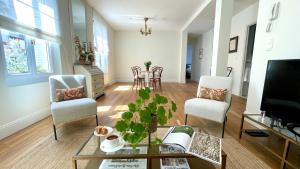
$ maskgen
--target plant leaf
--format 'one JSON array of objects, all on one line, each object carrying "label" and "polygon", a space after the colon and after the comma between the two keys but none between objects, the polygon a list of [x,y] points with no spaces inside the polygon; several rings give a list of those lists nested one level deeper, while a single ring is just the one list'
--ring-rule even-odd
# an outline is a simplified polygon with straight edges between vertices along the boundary
[{"label": "plant leaf", "polygon": [[145,91],[150,94],[151,91],[149,87],[147,87],[146,86]]},{"label": "plant leaf", "polygon": [[164,104],[168,103],[168,102],[167,98],[158,94],[156,94],[155,100],[157,103],[158,104]]},{"label": "plant leaf", "polygon": [[136,105],[133,103],[129,103],[128,106],[130,112],[136,112]]},{"label": "plant leaf", "polygon": [[164,107],[163,106],[159,106],[161,107],[158,107],[157,112],[157,116],[158,122],[161,126],[162,125],[166,124],[167,120],[167,116],[166,118],[165,113],[166,112]]},{"label": "plant leaf", "polygon": [[158,116],[165,115],[165,108],[163,106],[159,106],[157,110],[157,114],[160,115]]},{"label": "plant leaf", "polygon": [[[150,97],[150,90],[151,89],[148,88],[144,89],[140,89],[139,92],[139,97],[140,97],[145,100],[148,100]],[[149,89],[149,91],[147,90]]]},{"label": "plant leaf", "polygon": [[123,120],[121,120],[117,122],[115,126],[115,128],[118,130],[116,131],[122,132],[126,131],[128,127],[128,124]]},{"label": "plant leaf", "polygon": [[153,112],[151,113],[156,113],[157,106],[156,102],[152,102],[148,104],[148,107],[149,111]]},{"label": "plant leaf", "polygon": [[133,116],[133,113],[131,112],[124,112],[122,115],[122,119],[126,120],[130,120]]},{"label": "plant leaf", "polygon": [[140,123],[134,123],[132,127],[133,132],[134,132],[140,135],[145,131],[145,127]]},{"label": "plant leaf", "polygon": [[177,106],[175,102],[171,101],[172,107],[172,111],[175,112],[176,112],[177,108]]},{"label": "plant leaf", "polygon": [[144,109],[146,110],[141,110],[139,113],[141,122],[144,123],[150,123],[151,121],[151,111],[150,113],[149,109]]}]

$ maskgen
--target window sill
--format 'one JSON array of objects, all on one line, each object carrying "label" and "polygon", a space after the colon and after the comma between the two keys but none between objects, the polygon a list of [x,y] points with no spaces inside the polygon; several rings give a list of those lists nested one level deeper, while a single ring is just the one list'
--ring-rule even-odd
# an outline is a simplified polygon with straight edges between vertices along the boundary
[{"label": "window sill", "polygon": [[7,85],[10,87],[20,86],[25,85],[35,84],[37,83],[48,82],[49,76],[53,74],[42,74],[40,75],[19,75],[7,76],[6,81]]}]

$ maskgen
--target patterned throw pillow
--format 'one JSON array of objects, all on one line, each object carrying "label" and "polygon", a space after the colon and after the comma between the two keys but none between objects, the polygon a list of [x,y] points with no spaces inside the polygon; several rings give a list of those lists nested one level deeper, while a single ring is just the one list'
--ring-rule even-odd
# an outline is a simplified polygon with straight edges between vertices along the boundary
[{"label": "patterned throw pillow", "polygon": [[84,87],[82,86],[76,88],[62,89],[56,89],[56,100],[57,102],[62,101],[77,99],[85,97],[84,91]]},{"label": "patterned throw pillow", "polygon": [[223,101],[225,100],[226,92],[227,94],[227,89],[211,89],[211,98],[212,100]]},{"label": "patterned throw pillow", "polygon": [[206,87],[200,87],[200,91],[199,96],[200,98],[209,99],[211,98],[210,93],[211,89]]},{"label": "patterned throw pillow", "polygon": [[199,98],[210,99],[212,100],[223,101],[225,100],[226,92],[227,94],[227,89],[213,89],[205,87],[200,87],[200,89]]}]

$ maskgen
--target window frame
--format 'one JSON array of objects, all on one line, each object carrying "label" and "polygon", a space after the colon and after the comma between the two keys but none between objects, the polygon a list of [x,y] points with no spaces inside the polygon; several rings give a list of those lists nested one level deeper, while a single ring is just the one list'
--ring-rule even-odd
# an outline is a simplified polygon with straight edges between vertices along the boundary
[{"label": "window frame", "polygon": [[54,68],[54,58],[51,53],[50,46],[51,42],[47,40],[43,39],[41,39],[47,42],[47,48],[48,48],[47,52],[49,59],[50,68],[50,72],[48,73],[41,72],[37,72],[36,63],[36,59],[34,49],[34,44],[32,44],[32,40],[36,39],[40,39],[40,38],[32,37],[32,36],[17,32],[9,30],[6,30],[6,31],[15,33],[19,34],[24,37],[26,45],[26,51],[28,67],[29,73],[13,74],[9,73],[7,69],[7,65],[5,56],[3,38],[2,39],[3,32],[1,28],[0,30],[0,56],[1,66],[3,69],[5,76],[6,84],[9,86],[16,86],[32,84],[44,82],[47,82],[50,75],[52,75],[55,73]]}]

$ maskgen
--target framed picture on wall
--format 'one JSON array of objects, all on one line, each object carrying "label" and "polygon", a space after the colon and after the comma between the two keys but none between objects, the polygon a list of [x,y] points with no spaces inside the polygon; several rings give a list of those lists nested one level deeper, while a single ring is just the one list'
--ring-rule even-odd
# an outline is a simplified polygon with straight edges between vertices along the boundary
[{"label": "framed picture on wall", "polygon": [[230,38],[229,47],[229,53],[233,53],[237,52],[238,46],[238,36],[232,38]]}]

